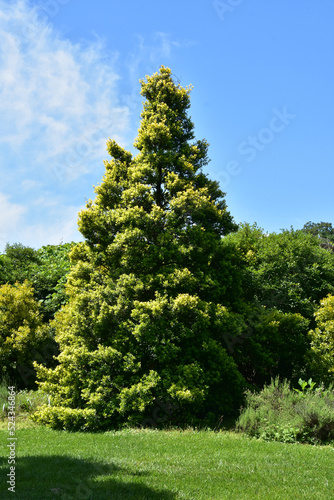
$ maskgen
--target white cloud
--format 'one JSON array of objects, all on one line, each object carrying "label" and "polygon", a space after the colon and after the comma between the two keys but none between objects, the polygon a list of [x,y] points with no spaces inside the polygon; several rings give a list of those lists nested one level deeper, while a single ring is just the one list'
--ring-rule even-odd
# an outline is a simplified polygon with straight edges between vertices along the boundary
[{"label": "white cloud", "polygon": [[[8,196],[0,192],[0,253],[3,251],[6,243],[21,243],[26,246],[38,248],[46,244],[58,244],[61,242],[77,241],[82,239],[77,227],[78,212],[85,206],[67,206],[60,198],[56,199],[51,197],[45,196],[35,200],[33,204],[28,208],[16,203],[11,202]],[[37,215],[42,213],[43,217]]]},{"label": "white cloud", "polygon": [[0,221],[0,232],[4,233],[16,226],[16,225],[20,220],[21,216],[26,212],[26,208],[18,204],[14,203],[10,201],[8,196],[0,192],[0,212],[1,216]]},{"label": "white cloud", "polygon": [[[53,28],[52,20],[69,0],[50,0],[34,5],[27,0],[0,1],[0,187],[0,253],[6,242],[19,243],[36,248],[49,243],[57,244],[61,241],[77,241],[82,238],[77,229],[77,215],[87,196],[87,186],[101,181],[95,177],[97,169],[103,170],[102,159],[107,157],[106,140],[110,136],[123,146],[131,148],[142,108],[141,101],[139,79],[158,70],[161,64],[165,64],[172,50],[179,46],[179,42],[173,42],[167,34],[158,33],[135,44],[134,53],[123,57],[119,63],[118,55],[97,38],[93,43],[78,44],[66,39]],[[126,76],[121,82],[117,66],[121,66]]]},{"label": "white cloud", "polygon": [[156,32],[149,36],[144,36],[137,34],[133,50],[129,53],[125,59],[125,63],[127,67],[128,75],[128,80],[130,83],[130,88],[126,98],[126,102],[131,109],[135,114],[139,121],[140,114],[142,110],[142,102],[143,98],[140,94],[140,89],[139,80],[158,71],[161,65],[168,66],[175,50],[185,49],[198,43],[190,39],[173,40],[170,34],[165,32]]},{"label": "white cloud", "polygon": [[11,202],[8,196],[7,196],[0,192],[0,252],[1,252],[6,243],[10,238],[10,233],[18,229],[24,215],[26,211],[26,208],[18,204]]},{"label": "white cloud", "polygon": [[47,221],[38,221],[27,226],[20,233],[20,237],[15,240],[20,242],[27,246],[30,246],[37,249],[46,244],[52,244],[56,245],[62,242],[78,241],[82,238],[77,227],[78,212],[82,207],[64,206],[58,205],[54,207],[54,210],[47,204],[40,203],[40,209],[43,210],[47,209],[49,213]]},{"label": "white cloud", "polygon": [[[106,141],[109,135],[122,143],[126,142],[130,127],[128,106],[123,106],[119,99],[119,76],[115,69],[117,56],[106,50],[100,39],[84,46],[63,38],[50,23],[59,10],[69,0],[52,0],[41,3],[41,7],[34,6],[26,0],[0,1],[0,186],[0,253],[7,242],[13,243],[17,242],[37,248],[45,244],[73,240],[78,241],[81,237],[77,229],[77,214],[84,204],[85,191],[78,197],[81,179],[95,170],[106,156]],[[71,193],[70,182],[75,180],[75,193]]]},{"label": "white cloud", "polygon": [[[26,163],[21,165],[22,174],[28,176],[31,170],[38,171],[47,167],[53,182],[56,174],[59,180],[71,180],[90,171],[94,158],[100,158],[105,150],[105,143],[108,136],[114,136],[124,140],[129,128],[129,108],[119,104],[117,84],[119,77],[114,68],[114,59],[106,60],[103,43],[98,40],[94,43],[85,47],[61,38],[50,25],[43,23],[43,12],[23,1],[15,1],[9,4],[0,0],[0,158],[1,156],[1,142],[9,145],[14,155],[24,151]],[[71,155],[77,157],[74,168],[70,159]],[[61,8],[56,0],[52,3]],[[59,165],[63,166],[61,174]]]}]

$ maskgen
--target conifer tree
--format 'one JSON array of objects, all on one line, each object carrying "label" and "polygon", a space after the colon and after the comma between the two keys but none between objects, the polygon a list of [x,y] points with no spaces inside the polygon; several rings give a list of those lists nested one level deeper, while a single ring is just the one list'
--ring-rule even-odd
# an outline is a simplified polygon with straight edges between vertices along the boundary
[{"label": "conifer tree", "polygon": [[96,188],[96,196],[79,215],[79,228],[86,240],[71,251],[72,268],[67,284],[68,302],[56,316],[54,324],[60,348],[59,364],[55,369],[37,368],[42,389],[51,394],[51,405],[35,413],[36,420],[58,428],[96,429],[114,427],[123,423],[138,425],[150,415],[157,399],[174,410],[167,413],[173,423],[192,423],[231,412],[239,404],[243,386],[243,380],[231,356],[226,352],[223,340],[224,332],[238,330],[238,315],[234,312],[240,292],[239,288],[241,281],[228,246],[221,245],[221,238],[237,228],[226,206],[225,198],[217,182],[211,180],[201,170],[208,162],[208,143],[204,140],[195,140],[193,123],[188,115],[191,88],[174,83],[170,69],[161,67],[159,72],[141,82],[141,93],[145,98],[140,129],[134,145],[139,153],[134,156],[110,139],[107,146],[111,159],[105,162],[105,174],[101,183]]}]

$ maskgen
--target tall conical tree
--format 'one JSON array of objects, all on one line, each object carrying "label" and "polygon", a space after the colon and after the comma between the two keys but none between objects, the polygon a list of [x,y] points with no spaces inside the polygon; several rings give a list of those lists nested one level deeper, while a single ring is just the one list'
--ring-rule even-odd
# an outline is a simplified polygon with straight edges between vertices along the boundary
[{"label": "tall conical tree", "polygon": [[221,245],[221,237],[236,228],[217,182],[210,180],[201,170],[208,162],[206,141],[194,141],[194,125],[187,113],[190,103],[190,89],[174,83],[170,69],[162,67],[159,72],[141,82],[141,93],[146,98],[139,133],[134,145],[139,151],[136,157],[109,139],[108,151],[113,160],[105,162],[106,171],[102,182],[96,189],[96,196],[79,215],[79,228],[86,241],[77,245],[71,255],[73,267],[68,280],[69,302],[55,318],[55,327],[61,352],[56,370],[38,369],[41,387],[52,395],[52,405],[38,412],[35,418],[54,427],[83,428],[100,428],[114,426],[123,422],[139,424],[149,415],[157,398],[175,408],[171,416],[174,422],[188,422],[231,411],[238,403],[244,381],[221,341],[223,331],[237,329],[238,319],[226,306],[232,307],[238,296],[238,272],[232,262],[233,256],[226,255],[227,247]]}]

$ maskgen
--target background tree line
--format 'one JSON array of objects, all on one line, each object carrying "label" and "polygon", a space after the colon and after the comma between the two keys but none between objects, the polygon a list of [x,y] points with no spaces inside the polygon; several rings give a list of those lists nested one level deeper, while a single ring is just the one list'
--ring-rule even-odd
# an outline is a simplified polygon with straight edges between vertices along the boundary
[{"label": "background tree line", "polygon": [[[308,231],[309,223],[300,230],[285,230],[280,233],[267,234],[256,225],[243,224],[234,232],[223,238],[224,262],[230,282],[229,301],[235,304],[236,312],[226,320],[221,342],[236,363],[239,371],[250,386],[262,387],[272,377],[279,375],[296,382],[299,377],[330,381],[334,362],[334,340],[331,349],[324,350],[320,348],[324,341],[322,333],[327,332],[334,318],[334,298],[327,294],[334,295],[334,256],[331,249],[324,249],[318,235]],[[44,364],[48,368],[56,366],[55,356],[59,355],[59,346],[55,339],[55,329],[52,324],[55,314],[69,300],[64,288],[70,268],[70,253],[76,243],[69,243],[44,247],[37,250],[19,244],[7,245],[4,252],[0,257],[0,294],[1,364],[3,377],[9,377],[21,388],[34,388],[36,376],[32,361]]]}]

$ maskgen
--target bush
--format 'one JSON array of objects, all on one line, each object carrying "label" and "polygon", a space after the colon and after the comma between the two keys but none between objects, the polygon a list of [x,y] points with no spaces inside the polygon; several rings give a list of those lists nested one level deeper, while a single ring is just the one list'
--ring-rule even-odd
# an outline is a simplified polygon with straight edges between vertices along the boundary
[{"label": "bush", "polygon": [[246,398],[246,407],[242,410],[236,425],[236,430],[261,439],[288,442],[306,442],[313,443],[328,442],[334,440],[334,391],[332,385],[327,389],[322,386],[315,388],[310,378],[308,385],[300,379],[301,390],[290,388],[290,383],[286,380],[280,381],[278,377],[257,394],[248,390],[245,394]]},{"label": "bush", "polygon": [[33,361],[37,360],[41,362],[45,362],[45,357],[42,353],[52,344],[51,330],[42,323],[39,304],[35,300],[33,296],[33,287],[26,281],[22,284],[17,283],[14,285],[5,284],[0,286],[0,362],[1,370],[0,377],[10,379],[19,388],[34,388],[35,374],[33,367]]},{"label": "bush", "polygon": [[57,245],[48,245],[36,250],[18,243],[12,245],[6,244],[5,253],[0,255],[0,285],[6,284],[13,285],[17,282],[22,284],[27,280],[33,287],[34,298],[40,305],[40,312],[45,323],[53,318],[55,313],[68,300],[65,291],[65,285],[70,266],[69,253],[74,243],[69,243]]},{"label": "bush", "polygon": [[33,421],[41,424],[45,424],[54,429],[63,430],[79,431],[90,430],[96,430],[95,422],[96,420],[96,412],[92,409],[74,409],[66,407],[51,407],[45,405],[37,410],[32,416]]}]

